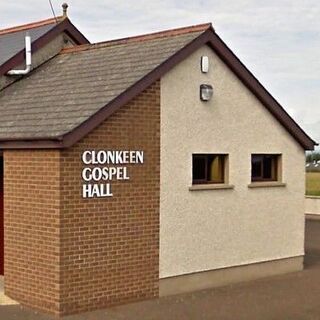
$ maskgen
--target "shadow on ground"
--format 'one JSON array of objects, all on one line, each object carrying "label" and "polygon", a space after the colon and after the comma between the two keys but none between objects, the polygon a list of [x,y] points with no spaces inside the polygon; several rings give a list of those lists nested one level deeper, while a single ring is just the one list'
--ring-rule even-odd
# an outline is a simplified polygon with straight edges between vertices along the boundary
[{"label": "shadow on ground", "polygon": [[[63,318],[65,320],[142,320],[146,319],[151,320],[215,320],[279,320],[320,320],[320,221],[306,221],[306,247],[305,270],[303,271],[250,282],[186,294],[141,302],[132,304]],[[0,308],[0,319],[9,320],[29,320],[33,319],[46,320],[52,319],[52,317],[36,313],[18,306],[5,306]]]},{"label": "shadow on ground", "polygon": [[305,248],[306,253],[305,258],[305,266],[306,268],[310,268],[315,267],[320,264],[320,220],[307,220],[306,224],[306,228],[305,243],[306,243]]}]

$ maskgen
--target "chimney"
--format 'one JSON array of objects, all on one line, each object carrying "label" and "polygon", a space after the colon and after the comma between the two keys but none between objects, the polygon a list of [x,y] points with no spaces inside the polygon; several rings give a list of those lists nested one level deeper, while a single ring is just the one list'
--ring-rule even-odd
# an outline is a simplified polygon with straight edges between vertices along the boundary
[{"label": "chimney", "polygon": [[67,3],[63,3],[62,5],[63,11],[63,16],[64,18],[67,17],[67,13],[68,5]]}]

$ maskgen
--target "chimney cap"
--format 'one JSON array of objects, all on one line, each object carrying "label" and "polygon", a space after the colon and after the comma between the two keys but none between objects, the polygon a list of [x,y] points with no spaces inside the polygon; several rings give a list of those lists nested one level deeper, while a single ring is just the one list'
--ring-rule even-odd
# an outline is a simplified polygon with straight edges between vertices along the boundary
[{"label": "chimney cap", "polygon": [[62,5],[63,11],[63,17],[67,17],[67,11],[68,7],[69,7],[67,3],[63,3]]}]

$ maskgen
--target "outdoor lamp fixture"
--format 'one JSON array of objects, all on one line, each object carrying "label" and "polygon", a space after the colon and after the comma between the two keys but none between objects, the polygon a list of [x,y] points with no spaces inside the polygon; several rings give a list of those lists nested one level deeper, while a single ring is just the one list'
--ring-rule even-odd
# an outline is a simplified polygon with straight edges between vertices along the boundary
[{"label": "outdoor lamp fixture", "polygon": [[213,94],[213,87],[211,85],[207,84],[201,84],[200,87],[200,99],[203,101],[208,101],[212,98]]}]

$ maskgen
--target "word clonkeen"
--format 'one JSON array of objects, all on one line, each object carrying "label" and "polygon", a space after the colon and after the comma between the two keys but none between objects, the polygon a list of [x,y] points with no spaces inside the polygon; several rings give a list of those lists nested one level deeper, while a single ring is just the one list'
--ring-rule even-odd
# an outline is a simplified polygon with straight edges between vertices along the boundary
[{"label": "word clonkeen", "polygon": [[112,197],[113,195],[111,188],[111,181],[126,180],[130,180],[127,164],[143,164],[144,160],[144,151],[118,151],[100,150],[98,151],[84,151],[82,155],[82,161],[85,166],[82,171],[82,178],[84,182],[82,188],[82,194],[83,198],[106,197]]}]

